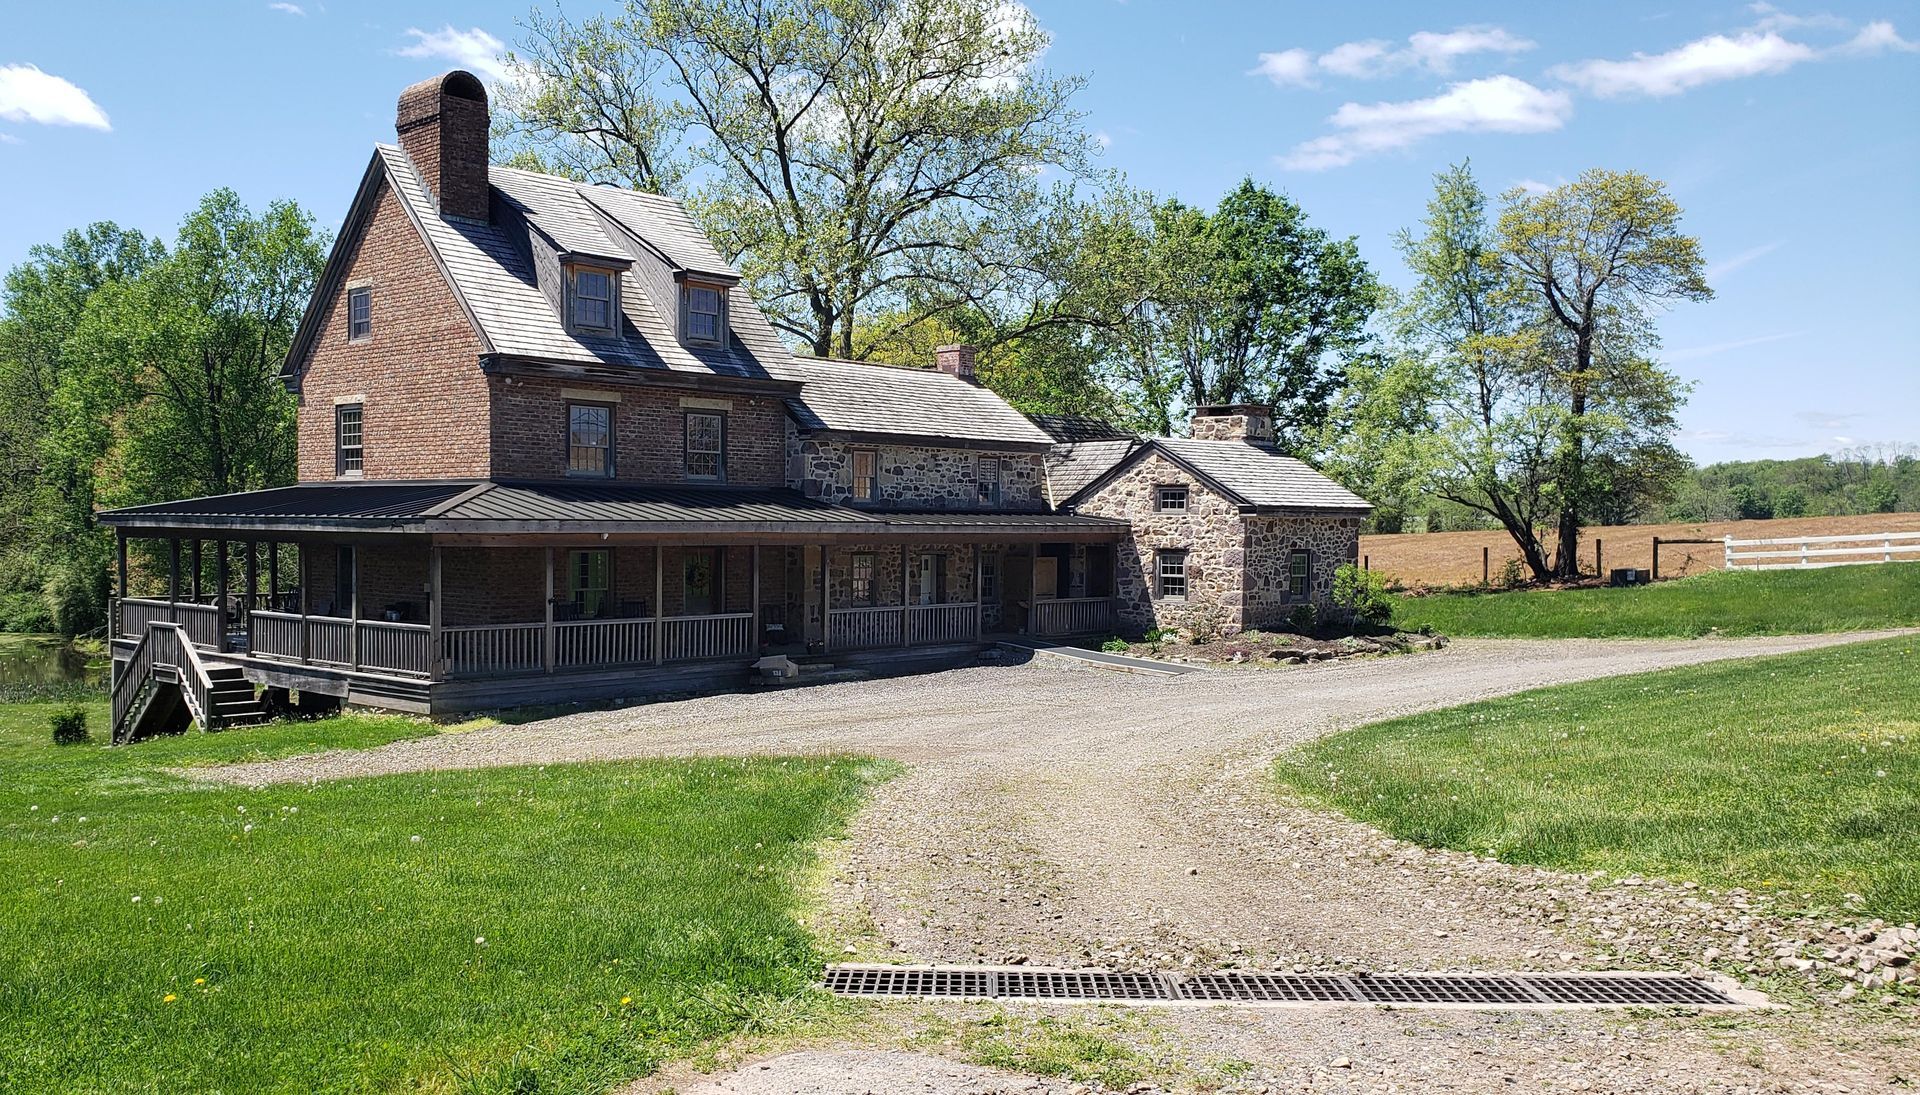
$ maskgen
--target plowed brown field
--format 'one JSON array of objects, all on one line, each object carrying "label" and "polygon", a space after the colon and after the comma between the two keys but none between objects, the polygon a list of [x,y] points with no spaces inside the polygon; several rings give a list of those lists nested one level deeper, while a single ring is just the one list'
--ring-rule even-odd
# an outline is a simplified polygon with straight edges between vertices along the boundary
[{"label": "plowed brown field", "polygon": [[[1581,539],[1583,569],[1593,571],[1596,539],[1601,544],[1604,568],[1652,567],[1652,538],[1720,538],[1753,539],[1893,532],[1920,532],[1920,513],[1888,514],[1700,523],[1589,527]],[[1503,530],[1362,536],[1359,549],[1373,570],[1406,584],[1453,585],[1476,583],[1482,579],[1482,547],[1489,548],[1490,569],[1496,581],[1506,560],[1519,557],[1512,540]],[[1661,546],[1662,578],[1722,568],[1724,549],[1715,544]]]}]

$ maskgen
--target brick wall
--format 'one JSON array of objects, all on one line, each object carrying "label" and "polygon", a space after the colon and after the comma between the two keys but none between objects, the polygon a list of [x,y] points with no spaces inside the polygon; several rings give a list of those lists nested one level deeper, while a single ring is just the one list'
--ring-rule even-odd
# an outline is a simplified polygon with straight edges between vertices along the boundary
[{"label": "brick wall", "polygon": [[492,380],[492,474],[506,478],[564,479],[567,469],[567,403],[608,401],[614,409],[614,464],[616,481],[684,483],[685,414],[690,411],[717,412],[726,416],[726,480],[732,485],[779,486],[784,482],[784,414],[779,400],[763,396],[716,396],[683,390],[584,383],[517,377]]},{"label": "brick wall", "polygon": [[[366,231],[340,245],[348,248],[346,274],[317,317],[319,326],[302,369],[298,430],[299,478],[304,481],[335,478],[334,405],[342,397],[364,397],[365,478],[483,477],[488,471],[488,385],[477,364],[482,345],[393,193],[382,180]],[[347,339],[347,289],[362,283],[371,287],[372,336],[350,344]]]}]

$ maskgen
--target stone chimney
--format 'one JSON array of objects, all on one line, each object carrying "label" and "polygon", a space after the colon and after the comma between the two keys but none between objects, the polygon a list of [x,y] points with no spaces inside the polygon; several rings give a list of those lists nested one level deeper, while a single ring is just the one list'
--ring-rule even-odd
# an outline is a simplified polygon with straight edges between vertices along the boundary
[{"label": "stone chimney", "polygon": [[488,147],[489,117],[486,91],[478,79],[466,71],[457,70],[407,87],[399,98],[396,125],[399,141],[443,216],[482,222],[489,221]]},{"label": "stone chimney", "polygon": [[1190,435],[1193,439],[1214,440],[1231,440],[1270,443],[1275,441],[1272,405],[1249,404],[1203,405],[1196,408],[1191,423]]},{"label": "stone chimney", "polygon": [[935,363],[938,370],[971,382],[975,380],[975,367],[977,355],[977,347],[970,345],[956,345],[937,346],[935,350]]}]

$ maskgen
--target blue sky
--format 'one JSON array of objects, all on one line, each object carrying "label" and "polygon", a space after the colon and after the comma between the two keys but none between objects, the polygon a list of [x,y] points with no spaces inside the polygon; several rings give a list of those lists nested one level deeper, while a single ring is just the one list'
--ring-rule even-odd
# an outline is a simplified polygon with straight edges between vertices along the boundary
[{"label": "blue sky", "polygon": [[[1666,361],[1698,386],[1683,416],[1682,446],[1702,461],[1802,455],[1869,443],[1920,442],[1920,355],[1912,325],[1920,301],[1920,0],[1864,0],[1860,3],[1370,4],[1217,4],[1166,0],[1028,0],[1054,41],[1044,63],[1090,77],[1080,101],[1111,165],[1136,184],[1208,205],[1244,175],[1289,192],[1330,232],[1358,237],[1363,253],[1390,282],[1405,279],[1390,237],[1419,217],[1434,172],[1468,156],[1488,189],[1559,183],[1592,166],[1644,171],[1668,182],[1705,249],[1717,300],[1677,308],[1662,319]],[[485,64],[488,40],[512,42],[527,2],[235,3],[7,5],[0,16],[0,265],[67,228],[103,218],[167,235],[204,191],[228,184],[252,204],[289,196],[337,227],[374,141],[390,140],[394,99],[403,85],[457,63]]]}]

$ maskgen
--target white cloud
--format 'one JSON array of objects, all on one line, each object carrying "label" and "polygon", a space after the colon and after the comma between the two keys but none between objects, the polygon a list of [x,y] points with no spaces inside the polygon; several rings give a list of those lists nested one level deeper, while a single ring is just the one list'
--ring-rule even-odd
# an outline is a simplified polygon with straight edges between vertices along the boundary
[{"label": "white cloud", "polygon": [[1365,104],[1348,102],[1328,119],[1338,131],[1298,145],[1278,160],[1283,167],[1300,170],[1322,170],[1345,165],[1364,156],[1400,148],[1436,135],[1464,132],[1535,133],[1561,128],[1572,114],[1572,100],[1565,92],[1544,90],[1515,77],[1503,75],[1452,84],[1439,95],[1419,100]]},{"label": "white cloud", "polygon": [[1776,74],[1819,55],[1813,48],[1784,38],[1773,32],[1744,31],[1733,37],[1715,34],[1659,54],[1635,53],[1630,60],[1619,61],[1595,59],[1557,66],[1550,70],[1551,76],[1603,98],[1639,95],[1657,97],[1670,96],[1701,85],[1755,75]]},{"label": "white cloud", "polygon": [[297,17],[305,17],[307,13],[300,5],[279,0],[281,2],[273,2],[266,5],[270,10]]},{"label": "white cloud", "polygon": [[1863,413],[1853,412],[1810,411],[1795,411],[1793,417],[1812,428],[1822,430],[1834,430],[1845,429],[1850,421],[1864,417]]},{"label": "white cloud", "polygon": [[1317,75],[1326,74],[1351,78],[1377,78],[1412,69],[1438,75],[1450,74],[1457,59],[1479,53],[1513,54],[1534,48],[1535,43],[1498,27],[1468,26],[1445,32],[1422,31],[1411,34],[1402,48],[1384,39],[1358,40],[1341,44],[1316,56],[1303,48],[1259,54],[1259,64],[1248,74],[1266,77],[1277,86],[1314,86]]},{"label": "white cloud", "polygon": [[1248,74],[1264,76],[1277,86],[1311,86],[1314,81],[1314,67],[1312,54],[1307,50],[1296,48],[1280,52],[1259,54],[1259,64]]},{"label": "white cloud", "polygon": [[501,56],[506,52],[506,44],[482,28],[474,27],[464,31],[458,30],[449,24],[436,31],[429,32],[409,27],[404,33],[414,39],[413,43],[395,50],[399,56],[415,58],[431,58],[450,61],[458,66],[496,80],[505,78],[508,73]]},{"label": "white cloud", "polygon": [[1094,140],[1098,146],[1104,149],[1112,146],[1113,140],[1111,136],[1104,131],[1097,131],[1094,135]]},{"label": "white cloud", "polygon": [[1754,28],[1764,31],[1809,28],[1844,29],[1848,25],[1846,19],[1827,13],[1820,13],[1813,15],[1800,15],[1787,12],[1770,3],[1757,2],[1749,5],[1747,10],[1758,17]]},{"label": "white cloud", "polygon": [[0,118],[12,122],[29,122],[51,125],[70,125],[105,130],[112,129],[107,115],[83,89],[60,77],[46,73],[31,64],[0,65]]},{"label": "white cloud", "polygon": [[1879,20],[1868,23],[1850,40],[1837,48],[1836,52],[1851,54],[1870,54],[1891,50],[1903,52],[1920,52],[1920,43],[1903,39],[1889,21]]},{"label": "white cloud", "polygon": [[1699,359],[1739,349],[1800,337],[1805,332],[1791,331],[1750,337],[1718,343],[1686,348],[1670,352],[1665,355],[1668,360],[1674,362]]},{"label": "white cloud", "polygon": [[24,143],[19,137],[4,132],[0,132],[0,144],[18,145]]},{"label": "white cloud", "polygon": [[1567,183],[1565,177],[1558,177],[1552,182],[1547,182],[1528,177],[1517,180],[1513,185],[1529,195],[1537,196],[1546,194]]},{"label": "white cloud", "polygon": [[1706,279],[1711,283],[1736,271],[1754,262],[1782,246],[1783,241],[1776,241],[1754,247],[1739,253],[1728,259],[1709,266],[1705,272]]}]

